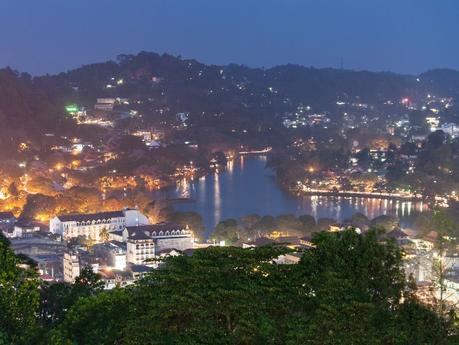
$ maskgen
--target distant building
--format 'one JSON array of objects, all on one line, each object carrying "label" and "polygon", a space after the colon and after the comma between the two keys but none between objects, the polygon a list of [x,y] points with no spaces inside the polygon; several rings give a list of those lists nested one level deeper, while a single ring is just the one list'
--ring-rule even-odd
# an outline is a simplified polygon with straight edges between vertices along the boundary
[{"label": "distant building", "polygon": [[95,214],[82,214],[62,215],[56,216],[50,220],[50,232],[61,235],[66,240],[82,236],[93,239],[98,242],[102,240],[101,236],[105,230],[107,233],[122,230],[127,226],[136,226],[149,224],[148,219],[136,209],[125,209],[120,211],[93,213]]},{"label": "distant building", "polygon": [[255,239],[255,240],[242,243],[242,248],[246,249],[247,248],[252,248],[270,245],[273,245],[277,243],[274,239],[266,237],[259,237]]},{"label": "distant building", "polygon": [[300,239],[300,243],[303,247],[304,248],[311,249],[309,248],[314,248],[315,246],[312,240],[312,236],[311,235],[307,235],[301,238]]},{"label": "distant building", "polygon": [[92,247],[92,249],[95,255],[104,259],[105,264],[108,266],[118,270],[125,270],[127,261],[126,256],[126,244],[120,242],[112,241],[110,242],[97,244]]},{"label": "distant building", "polygon": [[385,233],[385,238],[388,239],[394,240],[399,246],[404,246],[412,244],[415,245],[413,241],[411,241],[406,233],[399,228],[397,228],[391,231],[386,234]]},{"label": "distant building", "polygon": [[16,238],[26,238],[31,237],[36,233],[40,231],[40,224],[36,222],[24,220],[22,221],[18,221],[14,226],[13,237]]},{"label": "distant building", "polygon": [[98,273],[99,273],[102,282],[104,282],[104,289],[112,289],[116,287],[125,287],[134,283],[133,273],[130,271],[123,271],[114,269],[114,270],[101,269]]},{"label": "distant building", "polygon": [[301,259],[302,255],[302,253],[287,253],[281,255],[273,261],[277,264],[298,264]]},{"label": "distant building", "polygon": [[328,231],[331,232],[339,232],[343,230],[343,226],[342,228],[341,224],[336,223],[334,224],[329,225]]},{"label": "distant building", "polygon": [[445,133],[451,136],[453,139],[458,137],[459,135],[459,127],[457,124],[453,123],[444,123],[439,129],[443,131]]},{"label": "distant building", "polygon": [[153,269],[152,267],[144,265],[131,265],[130,268],[132,275],[135,280],[142,278],[144,276]]},{"label": "distant building", "polygon": [[94,109],[98,110],[111,111],[113,110],[114,106],[113,104],[103,103],[98,103],[94,105]]},{"label": "distant building", "polygon": [[63,263],[63,267],[64,281],[69,283],[73,283],[75,280],[80,274],[80,260],[79,256],[77,252],[66,252],[65,254],[64,252]]},{"label": "distant building", "polygon": [[14,225],[17,219],[16,218],[13,214],[12,212],[0,212],[0,226],[10,226]]},{"label": "distant building", "polygon": [[97,102],[94,107],[94,109],[99,110],[112,111],[114,107],[116,100],[115,98],[99,98],[98,97]]}]

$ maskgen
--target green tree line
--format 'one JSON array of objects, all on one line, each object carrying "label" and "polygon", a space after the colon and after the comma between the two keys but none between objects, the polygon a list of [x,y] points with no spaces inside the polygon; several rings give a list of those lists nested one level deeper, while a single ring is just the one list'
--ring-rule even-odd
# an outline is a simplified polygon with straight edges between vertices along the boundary
[{"label": "green tree line", "polygon": [[23,268],[21,260],[12,252],[7,241],[2,238],[0,244],[0,344],[239,344],[334,344],[373,344],[378,345],[459,344],[458,333],[453,315],[441,316],[417,300],[414,286],[407,283],[402,267],[402,253],[392,241],[380,243],[377,232],[371,231],[363,236],[351,230],[338,233],[321,232],[313,236],[315,248],[304,252],[299,263],[295,265],[275,264],[274,260],[290,250],[279,246],[270,246],[248,249],[233,247],[212,247],[195,251],[191,257],[185,255],[167,258],[162,268],[153,271],[130,287],[103,291],[98,276],[86,269],[73,285],[60,284],[40,285],[32,269]]}]

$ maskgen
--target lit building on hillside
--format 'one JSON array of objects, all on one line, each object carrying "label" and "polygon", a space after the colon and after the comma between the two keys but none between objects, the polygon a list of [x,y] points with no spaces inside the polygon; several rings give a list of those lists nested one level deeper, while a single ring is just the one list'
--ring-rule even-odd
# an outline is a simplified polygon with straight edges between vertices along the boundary
[{"label": "lit building on hillside", "polygon": [[120,211],[104,212],[89,214],[84,214],[62,215],[56,216],[50,220],[50,232],[61,235],[66,240],[80,236],[83,236],[98,242],[102,240],[105,232],[107,237],[110,232],[122,230],[127,226],[136,226],[149,224],[147,217],[142,214],[136,209],[124,209]]},{"label": "lit building on hillside", "polygon": [[169,249],[173,249],[183,251],[194,247],[194,239],[190,231],[174,223],[160,223],[156,224],[139,226],[127,226],[123,231],[122,235],[123,239],[127,244],[127,262],[135,264],[144,264],[151,259],[163,251]]}]

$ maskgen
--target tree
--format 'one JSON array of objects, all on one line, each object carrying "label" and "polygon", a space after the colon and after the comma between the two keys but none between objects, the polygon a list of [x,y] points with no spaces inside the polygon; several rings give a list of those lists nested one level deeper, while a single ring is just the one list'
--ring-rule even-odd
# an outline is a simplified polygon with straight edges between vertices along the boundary
[{"label": "tree", "polygon": [[72,295],[72,287],[70,284],[58,282],[59,283],[42,283],[40,291],[40,303],[39,316],[40,320],[46,327],[50,327],[61,322],[63,319],[66,313],[74,303]]},{"label": "tree", "polygon": [[425,113],[419,110],[414,110],[409,113],[409,119],[411,126],[415,127],[423,131],[423,132],[427,132],[428,131],[428,127],[427,123],[425,119]]},{"label": "tree", "polygon": [[370,223],[368,217],[363,214],[359,212],[353,214],[351,218],[344,221],[349,224],[353,227],[358,228],[362,230],[366,230],[368,227]]},{"label": "tree", "polygon": [[100,274],[94,273],[91,267],[88,266],[83,268],[80,274],[76,279],[72,287],[72,294],[77,297],[94,295],[103,290],[104,284],[100,279]]},{"label": "tree", "polygon": [[99,275],[94,273],[90,267],[85,267],[76,279],[74,284],[62,283],[43,283],[40,290],[41,296],[40,300],[41,300],[39,311],[40,320],[46,327],[55,326],[59,324],[67,317],[67,313],[79,300],[98,295],[103,290],[104,284],[100,279]]},{"label": "tree", "polygon": [[356,154],[356,158],[358,159],[359,166],[363,168],[363,169],[367,169],[371,161],[370,152],[368,148],[364,148]]},{"label": "tree", "polygon": [[277,225],[273,216],[263,216],[254,226],[254,230],[257,236],[259,237],[264,236],[270,233],[274,230],[276,229]]},{"label": "tree", "polygon": [[445,143],[446,137],[445,133],[441,130],[437,130],[429,135],[427,138],[427,147],[428,149],[432,149],[434,150],[439,148]]},{"label": "tree", "polygon": [[386,215],[381,215],[371,220],[371,225],[372,227],[384,229],[385,232],[389,232],[393,230],[397,227],[399,226],[399,221],[398,217],[394,216]]},{"label": "tree", "polygon": [[247,232],[250,232],[254,227],[261,219],[261,218],[262,217],[257,214],[250,214],[240,218],[240,220],[244,228]]},{"label": "tree", "polygon": [[301,222],[295,215],[291,214],[284,214],[276,217],[276,220],[277,228],[280,232],[284,232],[286,233],[291,232],[295,232],[299,234],[301,234],[303,225]]},{"label": "tree", "polygon": [[158,199],[159,200],[154,200],[149,203],[144,209],[145,215],[149,218],[152,223],[158,223],[167,220],[168,214],[169,214],[171,210],[170,205],[166,200]]},{"label": "tree", "polygon": [[[314,297],[310,297],[312,306],[311,314],[299,316],[294,329],[303,329],[303,332],[290,332],[292,343],[333,344],[446,344],[448,326],[443,319],[411,298],[406,292],[405,277],[402,268],[401,253],[394,243],[390,242],[383,244],[379,243],[377,232],[371,231],[364,235],[359,235],[352,230],[336,233],[317,233],[312,240],[316,246],[314,250],[306,251],[299,265],[303,281],[308,281],[306,293],[312,292]],[[409,314],[412,312],[418,315],[410,320]],[[381,327],[381,321],[386,325]]]},{"label": "tree", "polygon": [[35,315],[38,309],[40,299],[38,287],[39,284],[36,273],[33,267],[22,267],[22,263],[9,247],[9,242],[0,232],[0,336],[0,340],[3,338],[7,343],[16,344],[30,344],[39,334],[39,325]]},{"label": "tree", "polygon": [[302,215],[298,217],[299,221],[301,222],[303,227],[303,231],[306,233],[310,233],[314,231],[315,231],[316,226],[316,222],[314,217],[310,215]]},{"label": "tree", "polygon": [[152,271],[130,288],[99,293],[78,299],[66,314],[64,320],[49,334],[51,344],[173,344],[212,344],[223,345],[276,344],[353,345],[357,344],[388,345],[438,344],[445,345],[453,343],[457,333],[450,322],[418,302],[405,282],[400,251],[393,242],[379,243],[377,232],[371,231],[364,235],[349,230],[336,233],[318,233],[313,236],[314,248],[306,251],[298,265],[276,265],[273,260],[290,251],[283,247],[269,246],[246,249],[234,247],[212,247],[196,250],[192,256],[184,255],[166,258],[162,269]]},{"label": "tree", "polygon": [[201,215],[196,212],[191,211],[185,212],[177,211],[172,213],[168,216],[168,220],[178,224],[185,228],[188,227],[193,233],[195,237],[201,240],[205,240],[205,229]]},{"label": "tree", "polygon": [[[279,309],[281,297],[277,295],[289,290],[283,283],[287,277],[282,269],[270,264],[271,260],[286,250],[271,247],[248,250],[233,247],[217,248],[197,250],[192,257],[182,256],[167,259],[166,269],[154,271],[139,284],[130,310],[143,310],[142,314],[131,318],[125,326],[124,337],[126,344],[150,344],[173,343],[208,344],[274,344],[273,339],[281,339],[278,333],[282,333],[282,328],[277,324],[276,315],[282,314],[283,306]],[[186,292],[180,287],[187,286]]]},{"label": "tree", "polygon": [[241,233],[236,220],[234,219],[226,219],[228,220],[223,220],[218,223],[214,231],[211,236],[211,239],[215,241],[224,241],[228,244],[231,244],[237,241],[240,237]]},{"label": "tree", "polygon": [[77,300],[75,305],[66,313],[65,318],[60,324],[51,331],[49,336],[50,340],[49,343],[54,345],[67,344],[86,344],[90,345],[113,344],[117,344],[122,336],[123,328],[129,310],[131,295],[129,290],[117,288],[109,292],[105,292],[95,295]]}]

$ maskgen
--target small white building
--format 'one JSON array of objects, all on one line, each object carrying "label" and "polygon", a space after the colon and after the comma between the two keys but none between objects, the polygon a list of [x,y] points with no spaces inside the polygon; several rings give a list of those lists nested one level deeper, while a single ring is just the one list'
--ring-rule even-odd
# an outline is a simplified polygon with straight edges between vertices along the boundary
[{"label": "small white building", "polygon": [[15,238],[25,238],[33,236],[33,234],[39,232],[41,227],[37,224],[33,223],[16,223],[14,227],[13,236]]},{"label": "small white building", "polygon": [[297,264],[300,262],[302,255],[301,253],[285,253],[287,254],[283,254],[276,258],[274,261],[276,264]]},{"label": "small white building", "polygon": [[440,129],[445,133],[451,136],[453,139],[459,136],[459,127],[457,124],[453,123],[444,123],[446,124],[442,124],[440,128],[437,129]]},{"label": "small white building", "polygon": [[104,231],[110,233],[116,231],[122,230],[127,226],[136,226],[149,224],[148,218],[136,209],[124,209],[120,211],[103,212],[91,214],[82,214],[62,215],[56,216],[50,220],[50,232],[61,235],[64,240],[81,236],[92,239],[98,242],[102,240],[101,237]]},{"label": "small white building", "polygon": [[120,242],[113,241],[109,242],[96,244],[92,247],[92,250],[96,256],[103,258],[106,265],[114,269],[122,271],[126,268],[126,244]]}]

